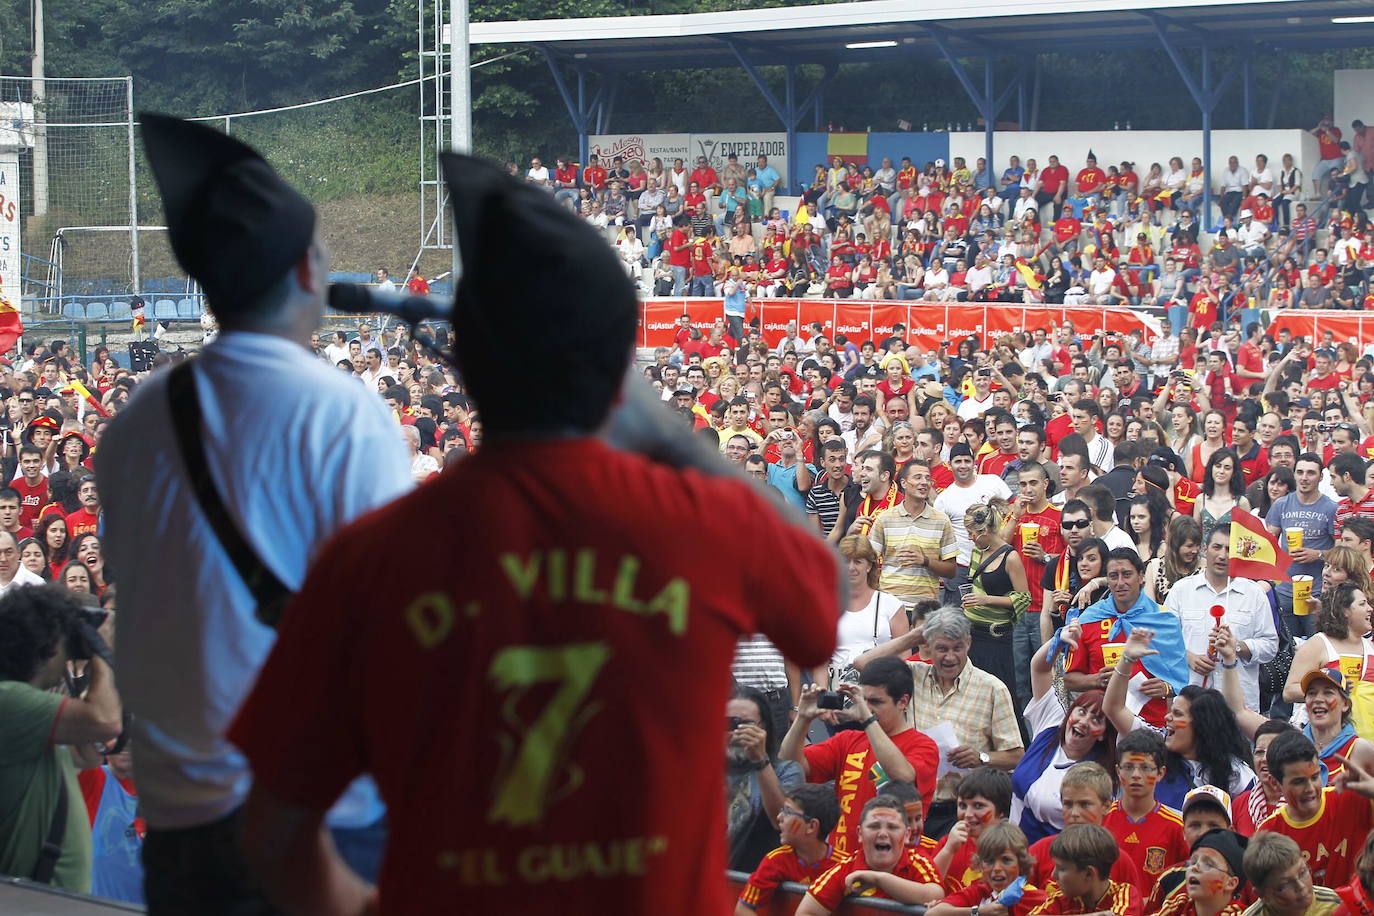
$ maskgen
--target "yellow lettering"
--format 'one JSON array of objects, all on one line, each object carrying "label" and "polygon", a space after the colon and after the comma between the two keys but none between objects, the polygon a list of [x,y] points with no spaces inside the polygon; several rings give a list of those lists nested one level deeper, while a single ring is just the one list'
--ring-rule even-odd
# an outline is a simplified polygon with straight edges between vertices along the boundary
[{"label": "yellow lettering", "polygon": [[547,588],[549,599],[556,602],[560,602],[566,599],[567,587],[566,553],[561,549],[554,549],[549,552],[547,578]]},{"label": "yellow lettering", "polygon": [[632,594],[640,564],[638,558],[631,556],[623,556],[621,560],[611,594],[611,602],[613,606],[629,612],[638,613],[643,611],[643,604],[635,599]]},{"label": "yellow lettering", "polygon": [[432,649],[447,637],[452,628],[454,620],[454,608],[447,595],[439,592],[431,592],[420,595],[406,608],[405,617],[419,645],[426,650]]},{"label": "yellow lettering", "polygon": [[603,604],[606,600],[606,593],[594,588],[596,555],[594,550],[585,548],[576,552],[573,597],[580,602],[590,604]]},{"label": "yellow lettering", "polygon": [[690,588],[683,578],[674,578],[668,582],[660,592],[648,603],[647,612],[651,614],[663,614],[668,617],[670,633],[681,636],[687,628]]},{"label": "yellow lettering", "polygon": [[522,880],[531,883],[541,883],[547,879],[548,875],[541,855],[545,852],[545,847],[533,846],[521,850],[517,858],[517,871]]},{"label": "yellow lettering", "polygon": [[440,852],[437,863],[441,869],[457,869],[459,873],[459,882],[464,885],[473,886],[499,886],[508,883],[508,879],[500,867],[497,850],[492,848]]},{"label": "yellow lettering", "polygon": [[507,575],[518,598],[525,601],[531,597],[539,572],[541,552],[536,550],[532,552],[528,559],[523,561],[513,553],[501,554],[500,564]]},{"label": "yellow lettering", "polygon": [[660,836],[650,837],[636,837],[599,843],[594,842],[552,846],[532,846],[521,850],[516,857],[516,872],[521,879],[531,884],[549,881],[571,881],[590,876],[599,879],[611,879],[623,876],[642,876],[647,874],[649,857],[663,854],[668,848],[667,838]]}]

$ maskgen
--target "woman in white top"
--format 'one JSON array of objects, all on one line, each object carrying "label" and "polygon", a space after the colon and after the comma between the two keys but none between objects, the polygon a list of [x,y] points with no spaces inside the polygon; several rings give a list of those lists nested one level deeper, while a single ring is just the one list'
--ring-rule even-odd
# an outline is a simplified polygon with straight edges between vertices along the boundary
[{"label": "woman in white top", "polygon": [[831,684],[860,655],[877,646],[907,632],[909,624],[905,608],[900,598],[877,590],[880,573],[878,557],[866,535],[848,535],[839,542],[839,549],[846,562],[848,587],[844,612],[840,615],[837,633],[837,645],[830,664],[830,671],[820,670],[813,672],[813,679],[822,685]]}]

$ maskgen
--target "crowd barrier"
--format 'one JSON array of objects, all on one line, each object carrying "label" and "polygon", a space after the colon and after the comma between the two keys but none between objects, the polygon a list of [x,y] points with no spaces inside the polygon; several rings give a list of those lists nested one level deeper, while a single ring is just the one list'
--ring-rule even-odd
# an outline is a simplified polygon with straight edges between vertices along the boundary
[{"label": "crowd barrier", "polygon": [[[1072,321],[1079,333],[1105,331],[1123,335],[1139,327],[1149,340],[1161,333],[1161,323],[1155,316],[1123,307],[1039,305],[996,303],[937,303],[820,299],[757,299],[750,301],[749,316],[759,318],[764,340],[773,347],[785,336],[788,323],[796,320],[800,329],[819,321],[828,337],[842,332],[855,345],[869,338],[877,342],[890,335],[895,324],[905,323],[907,341],[930,350],[945,343],[974,335],[985,347],[997,336]],[[640,347],[672,346],[680,315],[689,314],[692,324],[706,333],[716,319],[723,318],[723,300],[718,298],[652,298],[642,301]]]},{"label": "crowd barrier", "polygon": [[[849,897],[833,912],[842,916],[862,916],[881,912],[923,915],[927,908],[919,905],[904,905],[891,900],[871,898]],[[792,916],[806,893],[806,886],[795,882],[784,882],[767,905],[761,906],[754,911],[759,916]],[[748,878],[748,873],[729,870],[726,874],[732,893],[737,897],[741,893]]]},{"label": "crowd barrier", "polygon": [[1295,337],[1301,336],[1310,341],[1319,341],[1325,331],[1332,331],[1336,343],[1348,341],[1362,347],[1374,342],[1374,313],[1360,310],[1330,310],[1289,309],[1276,312],[1267,332],[1277,340],[1279,332],[1286,329]]}]

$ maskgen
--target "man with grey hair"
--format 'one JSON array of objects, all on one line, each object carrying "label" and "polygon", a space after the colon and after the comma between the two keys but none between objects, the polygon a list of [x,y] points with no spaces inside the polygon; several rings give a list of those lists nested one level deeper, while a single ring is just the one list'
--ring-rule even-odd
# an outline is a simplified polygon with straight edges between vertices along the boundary
[{"label": "man with grey hair", "polygon": [[[905,657],[921,637],[926,644],[926,654],[932,661],[908,661],[914,678],[913,699],[906,712],[913,727],[924,732],[945,721],[953,725],[958,745],[942,751],[949,763],[965,770],[987,765],[1011,772],[1024,754],[1024,744],[1008,686],[970,662],[971,626],[961,608],[947,606],[931,613],[920,629],[887,643],[855,662],[866,661],[881,651]],[[943,835],[955,821],[956,793],[962,774],[951,772],[939,781],[933,801],[927,798],[926,835]]]}]

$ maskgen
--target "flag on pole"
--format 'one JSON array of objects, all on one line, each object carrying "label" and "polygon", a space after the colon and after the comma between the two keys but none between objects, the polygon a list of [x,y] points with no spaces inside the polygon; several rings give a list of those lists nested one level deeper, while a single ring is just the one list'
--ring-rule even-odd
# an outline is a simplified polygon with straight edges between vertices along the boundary
[{"label": "flag on pole", "polygon": [[1041,289],[1043,277],[1037,274],[1031,266],[1027,263],[1025,258],[1017,258],[1014,263],[1017,270],[1025,279],[1026,286],[1032,289],[1037,290]]},{"label": "flag on pole", "polygon": [[108,416],[108,412],[105,409],[84,384],[76,378],[73,378],[68,382],[67,389],[75,392],[85,401],[101,416]]},{"label": "flag on pole", "polygon": [[0,354],[7,353],[15,344],[23,333],[24,328],[20,314],[7,297],[0,290]]},{"label": "flag on pole", "polygon": [[1287,570],[1291,562],[1289,555],[1279,548],[1277,541],[1258,518],[1244,510],[1236,508],[1231,511],[1232,520],[1229,551],[1229,576],[1261,580],[1289,580]]},{"label": "flag on pole", "polygon": [[133,305],[131,310],[132,316],[132,331],[136,333],[140,332],[144,327],[146,322],[144,314],[144,305],[142,301],[138,299]]}]

